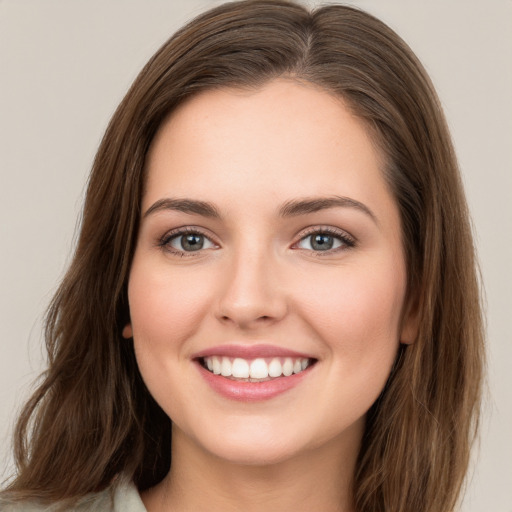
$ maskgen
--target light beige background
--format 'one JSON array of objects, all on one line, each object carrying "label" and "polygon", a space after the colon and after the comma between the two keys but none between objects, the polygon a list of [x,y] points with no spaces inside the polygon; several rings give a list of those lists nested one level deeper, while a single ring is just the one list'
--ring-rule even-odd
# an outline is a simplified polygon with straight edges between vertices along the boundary
[{"label": "light beige background", "polygon": [[[0,325],[2,333],[0,356],[0,470],[5,468],[4,477],[11,466],[9,438],[16,409],[28,395],[31,382],[43,368],[41,317],[69,259],[88,170],[109,117],[144,63],[178,26],[207,7],[221,2],[195,0],[0,0]],[[466,512],[512,512],[512,498],[512,198],[512,0],[355,0],[351,2],[381,17],[402,35],[421,58],[436,84],[450,124],[463,173],[473,217],[488,302],[489,368],[489,397],[486,405],[480,452],[462,509]]]}]

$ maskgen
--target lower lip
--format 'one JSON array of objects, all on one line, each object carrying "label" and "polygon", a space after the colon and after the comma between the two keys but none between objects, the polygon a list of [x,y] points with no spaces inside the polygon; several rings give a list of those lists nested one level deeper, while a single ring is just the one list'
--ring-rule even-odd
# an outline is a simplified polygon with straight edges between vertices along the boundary
[{"label": "lower lip", "polygon": [[314,365],[312,365],[300,372],[287,377],[280,377],[270,380],[262,382],[250,382],[233,380],[213,373],[204,368],[199,362],[197,365],[201,375],[214,391],[226,398],[237,401],[250,402],[269,400],[295,387],[307,376]]}]

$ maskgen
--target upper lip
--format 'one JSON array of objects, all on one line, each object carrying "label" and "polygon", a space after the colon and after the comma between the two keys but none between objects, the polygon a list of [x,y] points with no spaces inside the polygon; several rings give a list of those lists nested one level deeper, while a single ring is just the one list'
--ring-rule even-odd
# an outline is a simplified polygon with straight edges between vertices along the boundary
[{"label": "upper lip", "polygon": [[246,359],[250,360],[258,358],[283,357],[301,358],[314,359],[311,355],[299,352],[278,346],[265,344],[246,345],[236,344],[226,344],[205,349],[193,355],[192,358],[197,359],[214,356],[221,356]]}]

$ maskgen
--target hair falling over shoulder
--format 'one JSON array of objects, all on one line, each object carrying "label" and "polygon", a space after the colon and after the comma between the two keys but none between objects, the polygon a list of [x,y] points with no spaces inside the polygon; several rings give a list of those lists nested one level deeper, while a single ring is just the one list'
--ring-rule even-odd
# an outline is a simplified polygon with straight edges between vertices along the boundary
[{"label": "hair falling over shoulder", "polygon": [[127,282],[138,230],[146,153],[160,124],[183,100],[207,89],[236,86],[254,88],[280,76],[311,83],[343,99],[366,124],[384,158],[383,171],[399,207],[408,273],[408,300],[418,316],[419,332],[414,344],[402,347],[386,387],[369,413],[353,484],[354,509],[360,512],[445,512],[455,508],[467,470],[471,445],[477,432],[484,357],[484,340],[478,276],[468,212],[454,151],[440,104],[428,76],[408,46],[384,23],[354,7],[331,5],[309,11],[296,3],[280,0],[252,0],[223,4],[200,16],[176,33],[148,62],[117,109],[98,150],[89,181],[78,242],[72,263],[48,310],[45,333],[49,364],[35,393],[24,408],[16,427],[14,448],[17,473],[2,495],[8,500],[70,501],[112,485],[121,474],[134,480],[140,491],[157,484],[168,472],[171,462],[171,422],[149,394],[137,369],[132,343],[121,336],[128,316]]}]

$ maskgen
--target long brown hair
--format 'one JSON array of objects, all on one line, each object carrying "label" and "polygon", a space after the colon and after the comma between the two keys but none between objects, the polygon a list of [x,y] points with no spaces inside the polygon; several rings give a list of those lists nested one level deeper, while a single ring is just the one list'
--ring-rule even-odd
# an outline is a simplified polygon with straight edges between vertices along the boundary
[{"label": "long brown hair", "polygon": [[387,26],[368,14],[347,6],[325,6],[311,12],[295,3],[278,0],[253,0],[224,4],[195,19],[170,39],[148,62],[117,109],[97,153],[88,186],[79,239],[73,261],[48,310],[46,330],[49,365],[36,392],[22,411],[15,434],[16,477],[3,494],[11,499],[37,499],[48,502],[77,497],[109,487],[121,473],[133,479],[141,491],[157,483],[167,474],[171,463],[171,423],[147,391],[138,372],[132,344],[120,335],[128,317],[127,282],[138,229],[146,152],[162,121],[185,99],[207,89],[225,87],[257,87],[276,77],[285,76],[309,82],[344,98],[356,115],[363,119],[384,157],[383,171],[399,206],[408,273],[407,303],[417,312],[419,333],[413,345],[401,347],[387,386],[369,412],[353,485],[354,507],[359,512],[446,512],[455,506],[468,465],[469,450],[477,428],[483,363],[483,334],[478,282],[468,213],[452,144],[437,96],[426,72],[406,44]]}]

